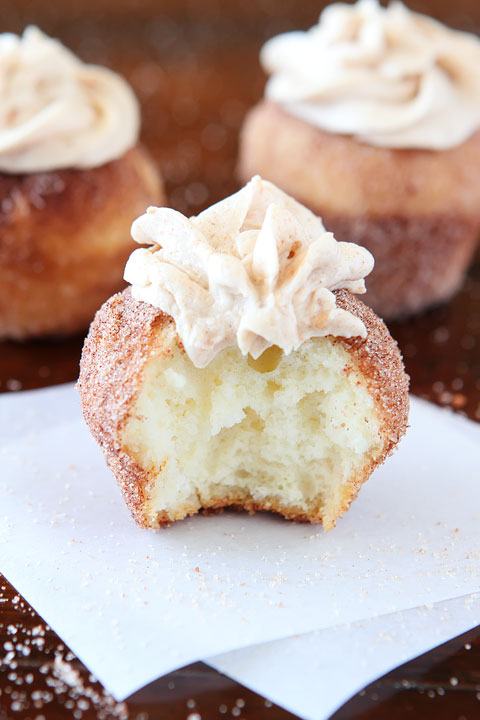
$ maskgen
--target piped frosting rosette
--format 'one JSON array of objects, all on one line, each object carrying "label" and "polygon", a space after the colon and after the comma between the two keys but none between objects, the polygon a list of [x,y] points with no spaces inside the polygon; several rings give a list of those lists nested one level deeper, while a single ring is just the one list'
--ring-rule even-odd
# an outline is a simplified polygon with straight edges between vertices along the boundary
[{"label": "piped frosting rosette", "polygon": [[269,346],[276,345],[288,354],[310,338],[331,335],[347,337],[367,335],[363,323],[351,313],[336,307],[334,291],[342,288],[354,293],[365,293],[364,277],[373,269],[374,259],[367,250],[352,243],[337,242],[314,214],[270,183],[256,176],[243,189],[194,217],[188,218],[173,209],[151,207],[132,224],[132,236],[137,243],[151,246],[133,251],[125,270],[125,278],[132,286],[133,298],[154,305],[174,318],[178,334],[194,366],[204,367],[224,348],[237,345],[243,354],[258,358]]},{"label": "piped frosting rosette", "polygon": [[137,142],[140,118],[138,103],[133,92],[125,80],[107,68],[84,63],[58,41],[48,37],[35,27],[28,27],[21,37],[10,33],[0,34],[0,171],[10,173],[33,173],[65,168],[87,168],[96,167],[120,157]]},{"label": "piped frosting rosette", "polygon": [[436,150],[448,149],[464,142],[480,127],[480,40],[475,35],[453,30],[427,16],[409,11],[400,1],[383,8],[377,0],[359,0],[356,4],[337,3],[330,5],[322,12],[318,24],[306,32],[289,32],[273,38],[264,45],[261,54],[262,65],[270,76],[265,93],[266,97],[284,106],[288,112],[330,132],[353,135],[368,144],[392,148],[420,148]]}]

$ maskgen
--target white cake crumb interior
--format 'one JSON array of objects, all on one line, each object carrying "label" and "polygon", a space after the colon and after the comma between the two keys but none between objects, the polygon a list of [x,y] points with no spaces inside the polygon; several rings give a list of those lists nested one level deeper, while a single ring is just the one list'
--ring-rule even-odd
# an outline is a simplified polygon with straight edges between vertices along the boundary
[{"label": "white cake crumb interior", "polygon": [[141,390],[123,432],[123,448],[149,475],[150,480],[146,512],[151,524],[160,512],[175,520],[199,509],[227,503],[257,503],[266,509],[294,508],[297,513],[314,514],[328,527],[342,505],[345,484],[352,482],[383,448],[379,421],[372,396],[361,374],[352,368],[352,357],[341,344],[332,342],[331,338],[314,338],[287,357],[273,348],[257,361],[244,357],[236,347],[223,350],[205,369],[197,369],[186,355],[173,345],[170,356],[154,356],[148,361]]}]

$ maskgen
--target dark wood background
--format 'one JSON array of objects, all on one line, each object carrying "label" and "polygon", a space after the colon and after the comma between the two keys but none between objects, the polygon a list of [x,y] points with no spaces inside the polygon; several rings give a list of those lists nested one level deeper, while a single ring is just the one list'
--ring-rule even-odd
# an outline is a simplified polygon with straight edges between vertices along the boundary
[{"label": "dark wood background", "polygon": [[[263,41],[279,31],[313,25],[324,3],[310,0],[258,0],[254,2],[219,0],[78,0],[50,2],[38,0],[9,0],[0,4],[0,30],[21,31],[29,22],[62,39],[84,59],[109,65],[127,76],[141,100],[143,115],[142,139],[158,161],[165,179],[170,203],[181,212],[194,213],[238,188],[235,173],[238,134],[245,112],[262,94],[264,78],[258,64],[258,51]],[[0,578],[0,720],[26,719],[37,720],[112,718],[144,720],[207,720],[232,717],[278,720],[293,716],[200,663],[171,674],[135,694],[125,703],[116,703],[4,578]],[[476,262],[460,294],[450,303],[410,322],[390,326],[401,347],[415,394],[480,421],[480,262]],[[346,704],[335,716],[336,720],[404,719],[469,720],[480,717],[480,629],[474,630],[378,680]],[[83,336],[68,339],[0,344],[0,392],[10,392],[76,380]],[[454,26],[480,32],[480,0],[417,0],[409,4]]]}]

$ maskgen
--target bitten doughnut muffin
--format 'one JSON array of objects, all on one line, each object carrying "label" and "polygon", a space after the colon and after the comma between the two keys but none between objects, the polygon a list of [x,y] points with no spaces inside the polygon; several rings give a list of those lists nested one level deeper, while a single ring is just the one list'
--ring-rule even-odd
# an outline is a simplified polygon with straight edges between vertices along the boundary
[{"label": "bitten doughnut muffin", "polygon": [[0,338],[23,339],[40,335],[72,333],[87,327],[101,303],[122,286],[123,268],[133,248],[129,231],[132,219],[150,203],[162,202],[163,196],[160,179],[152,159],[138,144],[139,112],[137,101],[127,82],[108,69],[83,63],[57,41],[30,26],[21,37],[9,34],[0,35],[0,197]]},{"label": "bitten doughnut muffin", "polygon": [[257,177],[236,194],[190,219],[168,208],[151,208],[134,223],[132,231],[135,240],[150,247],[134,251],[124,272],[133,287],[111,298],[97,313],[83,348],[79,386],[82,408],[88,426],[101,447],[137,523],[153,529],[205,509],[233,507],[250,511],[269,510],[299,521],[321,522],[329,530],[348,508],[362,484],[394,448],[405,432],[408,412],[408,383],[399,350],[382,321],[352,294],[364,292],[364,278],[374,263],[368,251],[353,244],[337,242],[316,216],[269,183]]},{"label": "bitten doughnut muffin", "polygon": [[336,3],[324,9],[318,25],[306,32],[285,33],[267,42],[260,57],[264,68],[270,75],[263,100],[248,114],[241,136],[239,171],[243,180],[258,172],[309,206],[338,238],[366,246],[375,256],[375,268],[369,280],[365,301],[384,317],[393,318],[419,312],[451,297],[461,284],[475,250],[480,226],[480,43],[477,37],[450,29],[395,2],[384,8],[375,0],[361,0],[354,5]]}]

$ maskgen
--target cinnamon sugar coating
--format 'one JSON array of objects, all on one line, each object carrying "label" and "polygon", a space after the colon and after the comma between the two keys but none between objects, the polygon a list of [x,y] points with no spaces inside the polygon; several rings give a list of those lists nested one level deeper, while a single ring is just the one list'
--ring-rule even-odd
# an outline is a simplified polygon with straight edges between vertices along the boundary
[{"label": "cinnamon sugar coating", "polygon": [[117,160],[96,168],[85,170],[62,170],[21,175],[0,174],[0,334],[0,338],[22,339],[35,336],[72,333],[87,327],[98,307],[114,292],[124,286],[123,269],[126,261],[135,246],[130,237],[131,220],[149,204],[162,202],[163,192],[158,173],[148,153],[138,146]]},{"label": "cinnamon sugar coating", "polygon": [[[185,352],[176,334],[173,320],[157,308],[133,299],[127,290],[109,299],[97,313],[84,346],[78,386],[84,417],[90,430],[102,449],[109,467],[116,478],[128,507],[138,524],[153,526],[145,517],[144,511],[150,479],[148,471],[140,467],[122,448],[122,433],[142,386],[145,368],[152,356],[170,353],[168,346],[172,336],[180,351]],[[361,485],[392,451],[406,430],[408,418],[408,380],[398,347],[382,321],[366,306],[347,291],[336,291],[337,305],[361,319],[367,330],[367,338],[331,338],[332,343],[340,343],[351,356],[351,365],[345,372],[356,371],[361,373],[373,398],[379,419],[383,444],[381,453],[374,463],[365,467],[342,488],[342,513],[346,510],[357,494]],[[306,514],[298,508],[268,505],[268,508],[257,502],[236,502],[234,497],[227,503],[221,498],[209,504],[209,509],[220,509],[227,505],[252,512],[265,509],[276,511],[293,520],[319,522],[318,514]],[[158,514],[156,526],[170,523],[174,517]],[[183,515],[198,511],[182,507]]]}]

